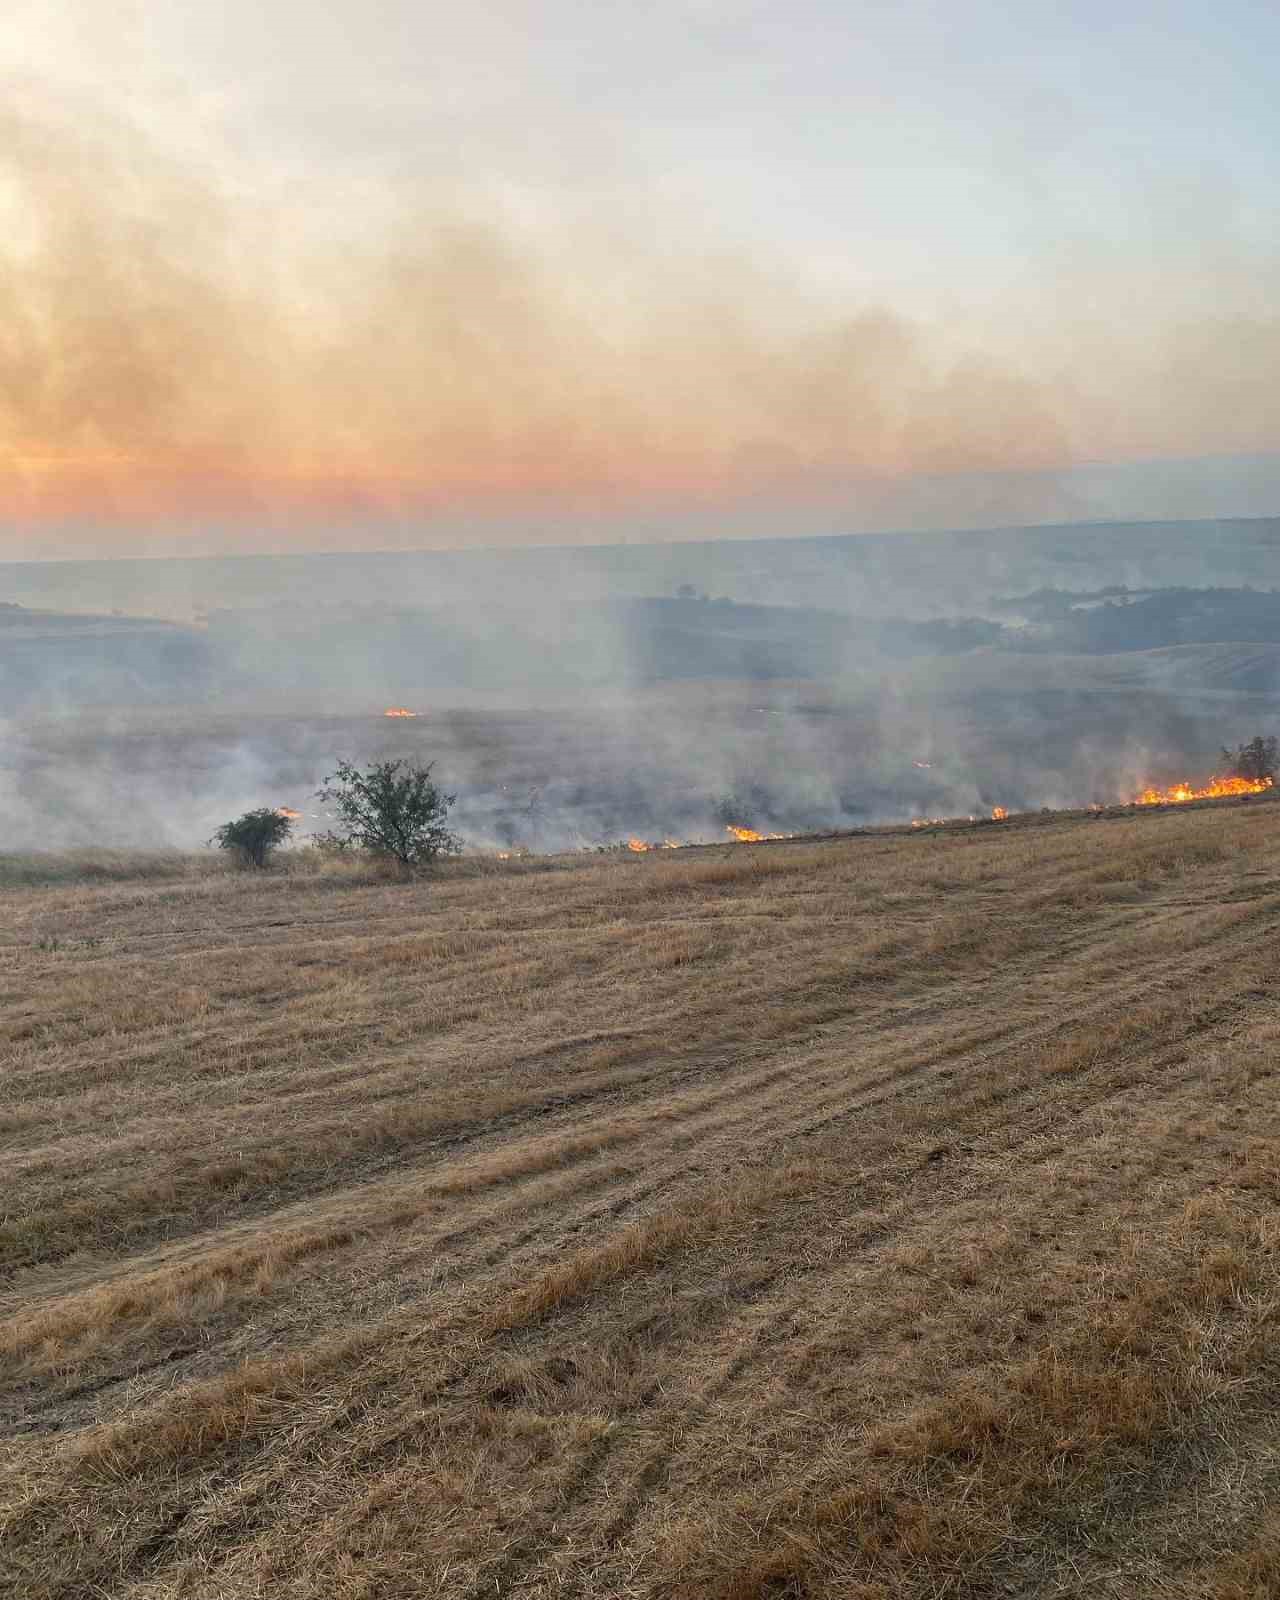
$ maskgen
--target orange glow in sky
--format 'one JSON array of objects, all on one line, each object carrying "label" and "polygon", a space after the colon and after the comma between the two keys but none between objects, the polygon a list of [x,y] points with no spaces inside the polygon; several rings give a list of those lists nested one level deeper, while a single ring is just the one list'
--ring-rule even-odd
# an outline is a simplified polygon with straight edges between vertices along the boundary
[{"label": "orange glow in sky", "polygon": [[[1206,125],[1250,134],[1241,86],[1270,55],[1223,26],[1237,68],[1214,88],[1198,30],[1140,37],[1134,50],[1169,52],[1165,72],[1134,73],[1110,34],[1105,50],[1059,6],[1009,65],[1004,23],[957,31],[940,58],[893,7],[845,7],[755,8],[746,30],[713,5],[692,29],[686,7],[657,3],[634,29],[605,8],[565,11],[595,71],[522,8],[385,0],[375,29],[355,3],[200,6],[65,0],[61,23],[28,6],[0,40],[0,68],[13,78],[0,111],[0,540],[6,553],[42,554],[60,526],[91,523],[113,552],[129,548],[129,529],[273,519],[298,548],[341,517],[506,517],[512,543],[529,508],[580,512],[586,537],[608,540],[613,520],[650,514],[664,537],[679,507],[739,509],[768,499],[776,532],[801,531],[787,508],[831,507],[833,527],[911,526],[917,514],[890,489],[970,474],[984,480],[973,518],[1061,520],[1096,509],[1040,484],[1024,503],[994,481],[1069,472],[1080,465],[1280,452],[1280,322],[1273,307],[1278,251],[1266,210],[1190,177],[1197,106],[1178,87],[1183,66],[1197,74]],[[1120,161],[1128,119],[1176,144],[1165,166]],[[1063,121],[1053,95],[1111,75],[1126,91]],[[920,518],[956,527],[968,515],[939,491]],[[1188,123],[1171,131],[1164,85]],[[767,66],[768,93],[745,88]]]}]

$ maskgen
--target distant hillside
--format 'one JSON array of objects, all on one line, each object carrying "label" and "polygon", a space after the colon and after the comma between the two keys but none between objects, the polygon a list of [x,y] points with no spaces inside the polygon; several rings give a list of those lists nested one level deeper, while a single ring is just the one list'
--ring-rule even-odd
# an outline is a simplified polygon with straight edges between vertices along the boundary
[{"label": "distant hillside", "polygon": [[1052,587],[1077,591],[1124,583],[1130,587],[1280,586],[1280,517],[1254,519],[1072,524],[924,534],[864,534],[811,538],[722,539],[680,544],[643,543],[585,548],[537,548],[0,565],[0,598],[60,610],[129,610],[187,619],[221,608],[269,605],[361,604],[406,607],[596,604],[611,597],[674,595],[680,586],[746,603],[817,607],[864,615],[945,615],[980,611],[992,597]]},{"label": "distant hillside", "polygon": [[79,706],[173,704],[211,701],[334,709],[443,693],[557,694],[670,681],[837,681],[865,671],[898,672],[916,662],[944,698],[964,684],[1015,683],[1024,694],[1122,688],[1186,697],[1201,693],[1280,696],[1280,595],[1251,589],[1175,590],[1101,601],[1051,591],[1000,604],[1025,614],[1006,623],[981,617],[858,617],[832,609],[737,603],[704,595],[604,599],[596,604],[498,601],[469,608],[281,605],[216,610],[204,624],[179,624],[147,618],[0,608],[0,712]]},{"label": "distant hillside", "polygon": [[1274,588],[1260,590],[1251,585],[1232,587],[1165,587],[1135,591],[1125,584],[1076,593],[1049,588],[1023,597],[993,600],[992,609],[1019,619],[1010,641],[1025,649],[1039,648],[1061,653],[1102,653],[1159,648],[1171,645],[1227,642],[1280,642],[1280,591]]},{"label": "distant hillside", "polygon": [[689,679],[766,680],[832,678],[879,655],[895,659],[960,653],[999,639],[999,626],[974,620],[866,620],[819,608],[748,605],[696,596],[606,600],[595,606],[490,605],[471,609],[358,606],[311,608],[288,606],[218,610],[202,625],[12,609],[0,612],[0,711],[61,704],[180,703],[209,697],[339,704],[435,691],[587,688]]},{"label": "distant hillside", "polygon": [[1135,653],[1134,659],[1140,664],[1151,682],[1162,683],[1172,688],[1191,688],[1201,691],[1253,694],[1280,698],[1280,643],[1218,643],[1205,645],[1188,645]]},{"label": "distant hillside", "polygon": [[210,646],[202,631],[166,621],[137,617],[64,613],[24,609],[10,604],[0,608],[0,713],[34,705],[180,702],[201,696],[214,682]]}]

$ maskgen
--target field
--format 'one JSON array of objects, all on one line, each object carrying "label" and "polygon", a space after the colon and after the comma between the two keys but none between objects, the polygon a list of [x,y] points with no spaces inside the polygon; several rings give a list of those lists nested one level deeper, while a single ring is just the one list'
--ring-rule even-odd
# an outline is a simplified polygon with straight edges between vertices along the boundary
[{"label": "field", "polygon": [[[742,802],[734,820],[767,832],[821,832],[909,818],[1127,801],[1150,783],[1208,779],[1225,741],[1235,745],[1280,724],[1280,698],[1259,693],[1194,690],[1191,681],[1260,672],[1256,647],[1223,646],[1089,658],[975,653],[832,681],[661,683],[625,692],[580,694],[547,703],[531,696],[431,696],[408,687],[362,707],[192,705],[71,711],[0,725],[0,852],[156,846],[197,850],[221,823],[251,807],[284,804],[304,813],[303,830],[330,825],[316,817],[315,792],[339,759],[405,758],[435,763],[438,780],[459,798],[454,817],[469,847],[493,850],[521,845],[541,853],[640,837],[703,840],[724,836],[719,806],[729,796]],[[413,719],[387,719],[386,705],[414,707]]]},{"label": "field", "polygon": [[1280,806],[1265,802],[619,857],[462,858],[420,884],[329,863],[249,877],[192,857],[63,862],[58,882],[8,884],[0,920],[3,1194],[0,1222],[0,1589],[23,1600],[83,1597],[702,1597],[1132,1596],[1160,1600],[1254,1600],[1280,1592],[1280,1097],[1277,1092]]}]

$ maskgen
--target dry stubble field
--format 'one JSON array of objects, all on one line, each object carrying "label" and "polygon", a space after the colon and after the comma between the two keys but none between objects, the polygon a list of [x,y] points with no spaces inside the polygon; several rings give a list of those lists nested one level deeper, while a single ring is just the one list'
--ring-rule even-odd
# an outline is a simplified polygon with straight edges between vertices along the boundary
[{"label": "dry stubble field", "polygon": [[680,1597],[1075,1595],[1234,1600],[1280,1593],[1279,1106],[1280,806],[1261,803],[1180,813],[573,861],[456,864],[420,886],[307,870],[253,878],[197,868],[2,893],[3,1008],[0,1591],[19,1597],[619,1596]]}]

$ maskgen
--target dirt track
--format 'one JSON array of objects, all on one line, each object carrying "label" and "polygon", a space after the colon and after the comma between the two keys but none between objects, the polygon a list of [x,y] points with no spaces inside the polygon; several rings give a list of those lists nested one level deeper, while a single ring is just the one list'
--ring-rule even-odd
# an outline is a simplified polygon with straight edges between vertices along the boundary
[{"label": "dirt track", "polygon": [[21,1595],[484,1595],[1261,1595],[1280,1546],[1264,1519],[1280,1470],[1265,1414],[1280,1396],[1273,1304],[1280,1281],[1280,1141],[1273,972],[1280,925],[1280,808],[1264,805],[1090,822],[457,872],[426,888],[303,875],[10,892],[3,941],[6,1201],[1,1234],[6,1503],[0,1571]]}]

